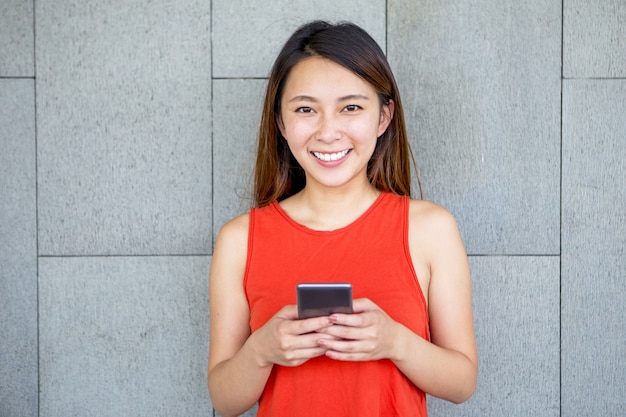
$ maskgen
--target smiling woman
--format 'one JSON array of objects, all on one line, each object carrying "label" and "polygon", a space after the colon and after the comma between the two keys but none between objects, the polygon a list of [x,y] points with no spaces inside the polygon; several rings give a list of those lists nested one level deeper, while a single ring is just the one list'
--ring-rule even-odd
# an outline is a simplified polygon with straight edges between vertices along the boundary
[{"label": "smiling woman", "polygon": [[[463,402],[473,394],[476,385],[477,359],[472,314],[470,277],[466,253],[454,218],[443,208],[429,202],[410,199],[411,159],[399,92],[384,54],[367,33],[356,25],[313,22],[298,29],[283,47],[270,74],[260,128],[255,174],[255,207],[248,213],[229,221],[220,232],[214,248],[210,280],[210,315],[209,390],[214,408],[223,416],[236,416],[259,402],[258,416],[427,416],[426,393],[456,402]],[[299,320],[295,300],[298,283],[351,283],[354,297],[351,314],[338,313]]]},{"label": "smiling woman", "polygon": [[307,189],[318,185],[329,187],[350,187],[352,181],[360,182],[364,189],[371,188],[366,174],[367,168],[377,143],[377,138],[385,132],[391,120],[393,112],[393,101],[389,100],[387,105],[380,103],[375,89],[368,83],[344,67],[320,56],[314,56],[302,60],[294,66],[286,82],[281,103],[281,113],[277,115],[279,129],[292,154],[305,173],[305,180]]},{"label": "smiling woman", "polygon": [[[310,57],[325,58],[328,64],[337,65],[366,84],[374,91],[381,106],[388,105],[391,100],[395,109],[390,125],[377,145],[367,171],[369,181],[379,189],[405,195],[411,195],[411,157],[400,95],[390,67],[381,49],[371,37],[360,27],[350,24],[340,24],[330,28],[327,22],[313,22],[299,29],[285,44],[273,66],[268,83],[260,126],[257,159],[255,169],[254,196],[257,207],[261,207],[275,200],[281,200],[298,192],[305,186],[305,175],[300,165],[295,161],[279,129],[277,121],[281,116],[285,89],[295,67],[302,61]],[[313,104],[314,98],[302,91],[303,110]],[[354,92],[350,92],[345,98],[348,106]]]}]

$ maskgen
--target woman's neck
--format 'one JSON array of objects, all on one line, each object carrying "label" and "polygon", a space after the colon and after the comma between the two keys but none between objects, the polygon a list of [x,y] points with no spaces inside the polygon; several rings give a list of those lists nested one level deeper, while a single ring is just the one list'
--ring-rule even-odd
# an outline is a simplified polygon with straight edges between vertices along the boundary
[{"label": "woman's neck", "polygon": [[347,226],[361,216],[376,200],[381,192],[368,182],[361,187],[335,188],[306,187],[295,195],[281,202],[281,207],[293,220],[314,230],[334,230]]}]

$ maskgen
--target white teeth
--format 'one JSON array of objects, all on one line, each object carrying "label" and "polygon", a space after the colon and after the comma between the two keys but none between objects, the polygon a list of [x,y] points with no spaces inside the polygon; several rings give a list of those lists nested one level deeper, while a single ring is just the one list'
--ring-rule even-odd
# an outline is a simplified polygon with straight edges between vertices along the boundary
[{"label": "white teeth", "polygon": [[349,151],[350,150],[345,150],[340,152],[328,154],[328,153],[315,152],[315,150],[313,153],[315,157],[321,160],[326,161],[335,161],[341,159],[347,155]]}]

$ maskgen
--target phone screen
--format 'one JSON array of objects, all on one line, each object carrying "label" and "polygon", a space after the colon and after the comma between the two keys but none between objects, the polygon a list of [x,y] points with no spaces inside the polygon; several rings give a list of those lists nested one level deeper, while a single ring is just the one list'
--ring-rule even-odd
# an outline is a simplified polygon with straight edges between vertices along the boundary
[{"label": "phone screen", "polygon": [[298,315],[300,319],[329,315],[333,313],[344,313],[348,314],[352,313],[352,288],[351,284],[345,283],[304,283],[297,286]]}]

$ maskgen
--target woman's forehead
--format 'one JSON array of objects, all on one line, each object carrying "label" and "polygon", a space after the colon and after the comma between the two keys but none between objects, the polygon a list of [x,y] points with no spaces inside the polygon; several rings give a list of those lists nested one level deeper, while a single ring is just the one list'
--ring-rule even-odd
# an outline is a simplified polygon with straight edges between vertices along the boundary
[{"label": "woman's forehead", "polygon": [[283,100],[290,101],[296,98],[300,98],[313,101],[330,98],[335,100],[350,99],[370,99],[377,94],[373,87],[367,82],[347,68],[331,60],[318,56],[314,56],[303,59],[294,66],[287,78],[283,95]]}]

